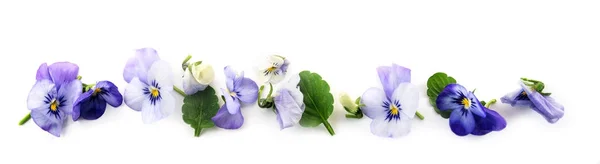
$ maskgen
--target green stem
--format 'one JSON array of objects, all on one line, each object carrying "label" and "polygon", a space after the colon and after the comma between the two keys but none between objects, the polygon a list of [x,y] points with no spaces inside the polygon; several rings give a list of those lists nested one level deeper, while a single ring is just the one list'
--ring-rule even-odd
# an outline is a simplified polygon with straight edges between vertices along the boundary
[{"label": "green stem", "polygon": [[497,100],[495,99],[494,99],[490,100],[490,101],[486,103],[485,107],[488,108],[493,104],[497,102]]},{"label": "green stem", "polygon": [[196,128],[194,132],[194,136],[196,137],[199,137],[201,132],[202,128]]},{"label": "green stem", "polygon": [[323,123],[326,128],[331,135],[331,136],[335,135],[335,133],[332,127],[328,121],[324,121]]},{"label": "green stem", "polygon": [[424,120],[424,116],[417,111],[416,114],[416,115],[420,120]]},{"label": "green stem", "polygon": [[177,87],[175,86],[173,86],[173,89],[182,96],[184,97],[187,96],[184,91],[183,91]]},{"label": "green stem", "polygon": [[78,75],[77,78],[77,80],[81,80],[82,78],[82,76]]},{"label": "green stem", "polygon": [[267,99],[271,98],[272,93],[273,91],[273,87],[271,83],[269,83],[270,87],[270,90],[266,98]]},{"label": "green stem", "polygon": [[30,113],[28,114],[24,117],[24,118],[20,120],[19,125],[20,126],[24,124],[29,121],[31,117]]},{"label": "green stem", "polygon": [[182,63],[182,64],[186,64],[192,57],[191,53],[190,55],[189,53],[188,55],[184,60]]}]

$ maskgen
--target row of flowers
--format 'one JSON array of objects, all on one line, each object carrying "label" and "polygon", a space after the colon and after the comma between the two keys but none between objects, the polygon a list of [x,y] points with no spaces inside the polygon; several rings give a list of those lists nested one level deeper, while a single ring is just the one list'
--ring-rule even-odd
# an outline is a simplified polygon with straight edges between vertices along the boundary
[{"label": "row of flowers", "polygon": [[[268,57],[260,72],[265,78],[265,85],[259,87],[255,81],[244,76],[244,72],[238,72],[228,65],[224,68],[226,87],[219,90],[224,104],[219,105],[216,91],[210,86],[214,79],[214,69],[210,64],[199,61],[190,63],[191,55],[182,62],[183,76],[182,90],[174,86],[172,69],[167,62],[161,60],[156,50],[149,48],[137,49],[134,56],[127,61],[123,73],[123,78],[128,84],[121,95],[117,86],[109,81],[99,81],[94,84],[83,84],[78,65],[67,62],[60,62],[49,65],[41,64],[37,71],[36,82],[28,95],[27,107],[31,112],[18,124],[23,125],[31,118],[40,128],[57,137],[61,135],[64,124],[70,116],[74,122],[80,119],[95,120],[104,115],[107,105],[118,108],[123,102],[130,108],[141,113],[143,123],[152,123],[170,116],[176,108],[173,90],[185,97],[182,109],[184,121],[195,129],[195,136],[199,136],[202,129],[216,127],[227,129],[238,129],[245,123],[241,108],[255,103],[261,108],[272,109],[281,129],[299,125],[306,127],[314,127],[322,124],[332,136],[335,132],[327,120],[332,113],[334,100],[327,82],[317,73],[306,71],[291,75],[288,82],[282,82],[286,77],[290,63],[285,57],[276,55]],[[346,117],[350,119],[360,119],[365,115],[371,119],[371,132],[375,135],[383,137],[397,137],[406,135],[410,132],[412,119],[416,117],[423,120],[424,116],[417,111],[419,107],[419,90],[411,81],[411,70],[393,63],[391,66],[381,66],[376,69],[382,87],[373,87],[366,90],[362,96],[354,100],[347,94],[343,93],[338,99],[347,112]],[[489,107],[497,101],[494,99],[487,102],[479,100],[472,91],[461,85],[452,77],[440,72],[431,76],[427,83],[427,94],[431,105],[440,116],[449,120],[449,127],[457,136],[476,135],[484,135],[494,131],[502,131],[507,125],[506,120],[497,112]],[[501,98],[501,102],[515,107],[520,106],[528,107],[539,113],[550,123],[554,123],[564,116],[564,107],[551,98],[549,93],[544,92],[545,85],[541,81],[523,78],[519,82],[520,88]],[[261,98],[266,92],[266,85],[270,88],[266,97]]]}]

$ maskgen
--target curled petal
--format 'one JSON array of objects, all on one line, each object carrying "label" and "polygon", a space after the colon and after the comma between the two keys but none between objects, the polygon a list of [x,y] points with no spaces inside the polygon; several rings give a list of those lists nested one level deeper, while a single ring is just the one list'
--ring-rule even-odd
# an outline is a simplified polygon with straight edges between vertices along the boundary
[{"label": "curled petal", "polygon": [[227,105],[226,104],[221,107],[216,115],[211,119],[217,127],[219,127],[225,129],[236,129],[240,128],[243,124],[244,122],[244,118],[240,111],[232,115],[229,111],[228,113]]},{"label": "curled petal", "polygon": [[114,107],[117,107],[121,105],[123,101],[123,97],[119,91],[117,86],[112,83],[113,82],[107,81],[101,81],[96,84],[96,88],[100,88],[102,91],[102,93],[98,95],[110,105]]},{"label": "curled petal", "polygon": [[[73,110],[71,114],[73,121],[77,121],[81,115],[81,110],[83,104],[84,108],[88,108],[92,107],[91,104],[88,103],[92,97],[94,91],[92,90],[90,90],[86,92],[81,94],[75,102],[73,106]],[[84,110],[88,110],[90,109],[86,109]]]},{"label": "curled petal", "polygon": [[44,79],[40,81],[37,81],[35,85],[32,88],[29,93],[27,101],[27,108],[30,110],[41,107],[41,106],[46,105],[45,101],[49,101],[51,100],[47,100],[46,96],[50,94],[52,95],[56,95],[57,91],[54,84],[49,80]]},{"label": "curled petal", "polygon": [[279,123],[281,129],[287,128],[297,124],[300,120],[305,109],[305,106],[303,102],[303,96],[301,92],[297,89],[293,90],[289,90],[284,88],[278,91],[279,94],[275,97],[274,96],[275,105],[277,113],[277,119]]},{"label": "curled petal", "polygon": [[256,83],[252,80],[248,78],[243,78],[241,81],[240,85],[234,90],[237,94],[237,96],[239,99],[241,101],[245,103],[252,103],[256,101],[257,101],[258,93],[258,87]]},{"label": "curled petal", "polygon": [[411,70],[407,68],[400,66],[396,64],[392,64],[392,66],[381,66],[377,68],[377,71],[385,92],[388,99],[391,99],[391,97],[395,89],[400,83],[409,82],[411,81]]},{"label": "curled petal", "polygon": [[340,96],[339,100],[342,106],[351,113],[357,113],[358,111],[358,107],[355,103],[350,97],[347,93],[341,93]]},{"label": "curled petal", "polygon": [[175,106],[174,98],[173,97],[170,93],[171,92],[164,92],[162,89],[160,93],[161,99],[157,101],[156,101],[155,105],[151,103],[150,99],[145,99],[143,103],[142,110],[142,118],[143,122],[147,124],[156,122],[157,121],[167,117],[168,116],[173,113]]},{"label": "curled petal", "polygon": [[201,64],[192,67],[191,72],[193,74],[193,78],[199,83],[203,85],[209,85],[214,79],[214,71],[212,66],[208,64]]},{"label": "curled petal", "polygon": [[365,104],[364,105],[361,109],[366,116],[372,119],[374,119],[380,116],[383,116],[387,114],[387,109],[383,106],[384,102],[389,102],[383,90],[382,90],[378,88],[370,88],[362,95],[361,100],[361,104]]},{"label": "curled petal", "polygon": [[538,92],[529,87],[527,87],[522,81],[520,84],[525,91],[532,103],[532,109],[539,113],[540,114],[550,123],[555,123],[561,118],[564,116],[564,106],[555,101],[553,98],[549,97],[545,97]]},{"label": "curled petal", "polygon": [[209,85],[203,85],[197,82],[197,80],[195,79],[190,71],[185,71],[183,77],[183,89],[186,94],[186,95],[190,95],[194,94],[199,91],[203,90]]},{"label": "curled petal", "polygon": [[401,113],[400,115],[400,119],[394,119],[390,120],[385,117],[378,117],[373,120],[370,126],[371,126],[371,131],[374,135],[382,137],[387,137],[394,138],[407,135],[410,132],[411,128],[411,121],[407,115]]},{"label": "curled petal", "polygon": [[531,102],[526,94],[523,94],[524,90],[522,89],[520,89],[513,92],[509,93],[501,98],[501,102],[506,104],[510,104],[512,106],[531,106],[532,104],[532,102]]},{"label": "curled petal", "polygon": [[394,101],[399,101],[400,103],[401,112],[403,113],[411,119],[414,118],[416,111],[418,107],[419,96],[419,92],[415,85],[414,85],[410,83],[401,83],[395,90],[392,97]]},{"label": "curled petal", "polygon": [[144,94],[144,90],[148,87],[145,83],[143,83],[136,77],[134,77],[125,89],[124,96],[124,101],[127,106],[136,111],[141,111],[144,103],[144,101],[149,101],[148,97],[149,95]]},{"label": "curled petal", "polygon": [[461,136],[465,136],[469,134],[474,130],[476,125],[474,117],[472,113],[467,111],[468,110],[461,109],[459,110],[454,110],[451,114],[449,120],[449,122],[451,129],[456,135]]},{"label": "curled petal", "polygon": [[59,86],[65,83],[68,83],[72,81],[77,79],[79,69],[77,65],[72,63],[66,62],[58,62],[48,66],[48,68],[49,74],[55,84],[55,85]]},{"label": "curled petal", "polygon": [[36,78],[37,81],[44,80],[44,79],[47,80],[52,80],[49,73],[48,66],[46,63],[42,63],[39,67],[37,71]]},{"label": "curled petal", "polygon": [[63,111],[57,110],[57,115],[54,114],[48,111],[50,107],[49,105],[45,105],[47,106],[42,106],[32,110],[31,113],[31,117],[34,122],[42,129],[57,137],[59,137],[63,127],[62,127],[67,116]]},{"label": "curled petal", "polygon": [[155,49],[149,48],[144,48],[136,50],[134,57],[133,57],[128,60],[126,65],[124,69],[123,76],[125,80],[125,81],[129,83],[134,77],[136,77],[141,80],[139,81],[146,82],[147,80],[147,73],[150,68],[155,61],[160,60],[160,59]]},{"label": "curled petal", "polygon": [[65,83],[58,88],[57,93],[58,97],[63,97],[64,102],[60,102],[65,105],[61,107],[58,109],[61,110],[68,114],[71,114],[73,110],[73,105],[77,99],[78,99],[81,94],[82,90],[82,83],[78,80],[72,80],[71,82]]}]

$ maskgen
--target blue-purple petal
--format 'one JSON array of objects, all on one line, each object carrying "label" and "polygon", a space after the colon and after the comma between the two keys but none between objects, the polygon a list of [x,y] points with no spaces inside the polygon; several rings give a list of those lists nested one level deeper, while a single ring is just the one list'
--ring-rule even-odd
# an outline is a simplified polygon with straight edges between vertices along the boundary
[{"label": "blue-purple petal", "polygon": [[244,120],[243,116],[240,111],[235,114],[231,114],[228,112],[227,105],[223,105],[219,110],[217,114],[211,119],[217,127],[219,127],[225,129],[236,129],[240,128],[243,124]]},{"label": "blue-purple petal", "polygon": [[509,93],[504,96],[500,99],[502,103],[509,104],[514,107],[515,106],[531,106],[532,104],[527,95],[523,95],[524,90],[523,89],[519,89],[519,90]]},{"label": "blue-purple petal", "polygon": [[37,81],[44,80],[44,79],[52,81],[50,80],[52,80],[49,73],[48,66],[46,63],[44,63],[40,65],[37,71],[36,78]]},{"label": "blue-purple petal", "polygon": [[68,83],[72,81],[77,79],[79,67],[75,64],[67,62],[58,62],[56,63],[51,64],[53,65],[48,66],[48,71],[50,76],[52,80],[55,84],[56,86],[60,86],[65,83]]},{"label": "blue-purple petal", "polygon": [[65,113],[59,110],[57,111],[58,115],[55,115],[50,112],[49,111],[49,106],[47,105],[32,110],[31,113],[31,117],[34,122],[43,130],[57,137],[59,137],[62,130],[62,127],[67,116]]},{"label": "blue-purple petal", "polygon": [[258,95],[258,87],[256,83],[252,80],[248,78],[242,78],[237,88],[235,88],[234,93],[235,91],[239,100],[245,103],[253,103],[257,101]]},{"label": "blue-purple petal", "polygon": [[236,79],[237,74],[234,69],[230,67],[232,66],[227,66],[224,68],[224,72],[226,76],[226,83],[227,87],[229,90],[233,90],[235,88],[234,86],[234,82]]},{"label": "blue-purple petal", "polygon": [[436,104],[439,110],[442,111],[461,109],[463,109],[464,105],[458,103],[455,101],[461,99],[461,94],[467,93],[468,91],[462,86],[458,84],[448,84],[438,96],[436,100]]},{"label": "blue-purple petal", "polygon": [[[280,126],[280,129],[288,128],[298,123],[302,116],[305,109],[305,106],[302,98],[302,94],[294,94],[289,89],[283,88],[278,91],[278,95],[274,97],[275,108],[277,112],[277,120]],[[297,95],[299,97],[293,97]]]},{"label": "blue-purple petal", "polygon": [[469,134],[474,130],[476,125],[474,117],[472,113],[465,110],[454,110],[451,114],[449,120],[450,127],[451,129],[456,135],[461,136],[465,136]]},{"label": "blue-purple petal", "polygon": [[107,103],[101,97],[93,96],[86,101],[79,102],[81,117],[87,120],[95,120],[102,116],[104,113],[106,109]]},{"label": "blue-purple petal", "polygon": [[74,103],[73,108],[73,110],[71,114],[72,118],[73,121],[77,121],[80,118],[81,114],[81,105],[90,100],[93,94],[93,90],[89,90],[89,91],[82,93]]},{"label": "blue-purple petal", "polygon": [[238,99],[237,99],[229,94],[226,90],[221,88],[222,93],[225,98],[225,105],[223,106],[227,106],[227,110],[228,110],[230,114],[236,114],[240,112],[241,105]]},{"label": "blue-purple petal", "polygon": [[545,97],[538,92],[528,87],[523,83],[521,81],[521,86],[525,91],[532,103],[532,109],[540,114],[550,123],[554,123],[564,116],[564,106],[555,101],[553,98],[549,97]]},{"label": "blue-purple petal", "polygon": [[121,93],[119,92],[118,87],[111,82],[109,81],[101,81],[96,84],[96,88],[100,88],[102,93],[98,95],[110,105],[114,107],[117,107],[121,105],[123,101],[123,97]]},{"label": "blue-purple petal", "polygon": [[388,99],[391,99],[391,97],[396,87],[401,83],[406,82],[410,82],[411,80],[411,70],[407,68],[400,66],[396,64],[392,64],[392,66],[381,66],[377,68],[377,71],[385,92]]},{"label": "blue-purple petal", "polygon": [[289,60],[285,59],[284,58],[284,63],[281,65],[279,69],[284,73],[286,73],[290,63]]},{"label": "blue-purple petal", "polygon": [[477,125],[473,132],[470,134],[477,135],[484,135],[490,133],[488,132],[496,131],[500,131],[504,129],[506,127],[507,123],[505,119],[498,113],[497,112],[484,107],[485,108],[483,108],[486,114],[486,117],[484,117],[474,116]]}]

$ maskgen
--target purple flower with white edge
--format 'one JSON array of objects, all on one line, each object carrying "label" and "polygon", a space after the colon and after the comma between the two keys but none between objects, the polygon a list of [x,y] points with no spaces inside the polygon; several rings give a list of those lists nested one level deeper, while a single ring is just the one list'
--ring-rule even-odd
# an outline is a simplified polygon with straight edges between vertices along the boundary
[{"label": "purple flower with white edge", "polygon": [[298,85],[300,81],[300,77],[297,75],[292,77],[289,82],[285,84],[278,90],[278,94],[274,97],[275,109],[277,116],[277,120],[280,126],[281,130],[298,124],[300,120],[305,109],[305,105],[303,101],[304,96],[300,90]]},{"label": "purple flower with white edge", "polygon": [[151,48],[140,48],[142,49],[137,49],[134,56],[129,59],[128,60],[124,69],[123,76],[126,82],[130,83],[133,78],[136,77],[141,81],[146,83],[147,79],[148,72],[153,63],[159,60],[160,60],[156,50]]},{"label": "purple flower with white edge", "polygon": [[138,74],[137,76],[132,78],[125,90],[124,95],[124,101],[127,106],[136,111],[142,111],[142,119],[144,123],[153,123],[170,115],[174,111],[175,105],[174,99],[171,93],[173,89],[172,75],[171,68],[167,62],[159,60],[151,64],[147,72],[147,75]]},{"label": "purple flower with white edge", "polygon": [[473,93],[461,85],[457,84],[448,84],[438,96],[436,100],[437,107],[441,111],[452,111],[449,120],[449,124],[452,131],[459,136],[465,136],[469,134],[480,135],[484,135],[492,131],[501,131],[506,125],[506,120],[496,112],[484,107]]},{"label": "purple flower with white edge", "polygon": [[75,101],[72,116],[73,121],[77,121],[80,117],[89,120],[95,120],[102,116],[105,112],[107,103],[113,107],[117,107],[121,105],[123,101],[123,98],[117,87],[112,82],[108,81],[99,81],[96,85],[85,92]]},{"label": "purple flower with white edge", "polygon": [[31,110],[31,117],[36,124],[42,129],[55,136],[59,137],[66,119],[72,112],[73,108],[73,104],[82,92],[82,83],[77,78],[79,69],[77,65],[69,62],[58,62],[49,66],[45,63],[41,64],[37,72],[36,79],[37,81],[30,91],[27,102],[28,109]]},{"label": "purple flower with white edge", "polygon": [[411,124],[411,119],[414,118],[418,105],[419,90],[414,85],[410,83],[411,70],[407,68],[394,64],[391,66],[382,66],[377,68],[378,75],[383,86],[383,90],[379,88],[370,88],[362,95],[361,104],[364,104],[361,108],[365,115],[373,120],[371,124],[371,132],[375,135],[382,137],[388,137],[393,138],[406,135],[410,132]]},{"label": "purple flower with white edge", "polygon": [[277,83],[284,79],[288,69],[288,67],[290,63],[285,57],[277,55],[272,55],[268,57],[267,61],[261,69],[259,70],[261,74],[264,78],[266,83]]},{"label": "purple flower with white edge", "polygon": [[541,115],[550,123],[555,123],[564,116],[564,106],[555,101],[548,93],[542,93],[544,83],[534,80],[524,79],[523,80],[528,83],[534,83],[532,84],[525,84],[522,80],[520,83],[521,89],[514,92],[510,93],[501,98],[502,103],[511,104],[511,106],[528,106]]},{"label": "purple flower with white edge", "polygon": [[256,83],[252,80],[244,77],[244,72],[242,72],[238,75],[230,66],[224,68],[226,79],[227,89],[221,89],[222,93],[225,98],[225,104],[221,107],[216,115],[212,119],[216,126],[226,129],[238,129],[243,125],[244,119],[240,109],[241,109],[241,102],[246,103],[253,103],[257,101],[258,93],[258,87]]}]

